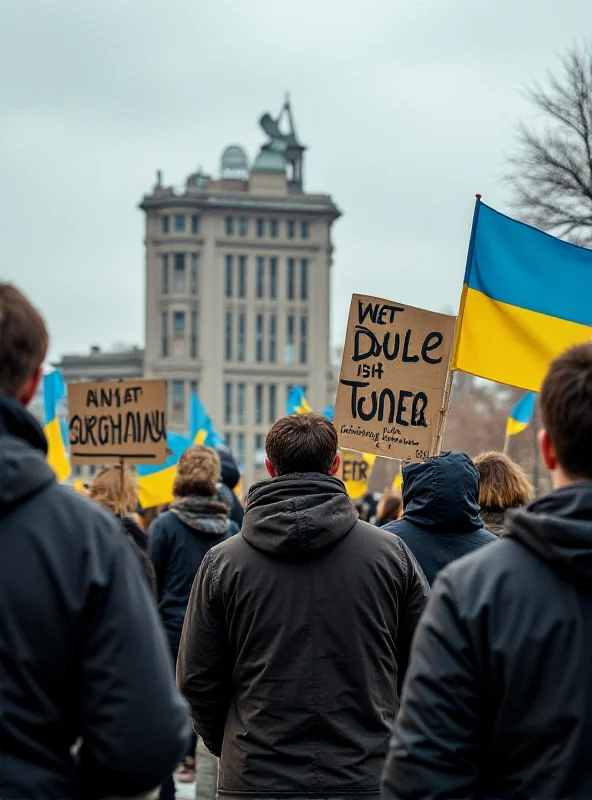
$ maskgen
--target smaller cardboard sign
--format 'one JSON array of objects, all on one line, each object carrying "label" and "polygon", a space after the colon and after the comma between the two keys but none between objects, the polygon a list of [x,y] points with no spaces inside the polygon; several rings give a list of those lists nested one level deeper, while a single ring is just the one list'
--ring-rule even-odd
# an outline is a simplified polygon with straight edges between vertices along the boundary
[{"label": "smaller cardboard sign", "polygon": [[353,451],[340,449],[339,451],[340,461],[339,469],[336,475],[344,484],[350,498],[356,500],[362,498],[368,491],[368,486],[370,477],[376,456]]},{"label": "smaller cardboard sign", "polygon": [[425,460],[434,450],[453,340],[455,318],[369,296],[353,295],[351,303],[334,413],[334,423],[337,429],[340,447],[402,460],[406,463]]},{"label": "smaller cardboard sign", "polygon": [[166,433],[166,395],[165,382],[160,380],[140,380],[132,381],[68,384],[69,430],[70,458],[72,464],[102,464],[119,463],[122,458],[129,464],[163,464],[166,459],[167,448]]}]

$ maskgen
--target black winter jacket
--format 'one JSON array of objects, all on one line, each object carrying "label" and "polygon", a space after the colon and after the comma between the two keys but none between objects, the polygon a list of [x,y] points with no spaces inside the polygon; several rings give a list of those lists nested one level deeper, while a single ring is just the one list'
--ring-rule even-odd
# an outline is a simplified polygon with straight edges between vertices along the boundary
[{"label": "black winter jacket", "polygon": [[[186,705],[175,689],[171,659],[145,578],[117,519],[67,487],[58,485],[45,459],[47,445],[41,428],[18,401],[0,394],[0,797],[4,800],[62,800],[138,794],[156,786],[181,758],[188,733]],[[78,739],[83,739],[76,758],[70,752]]]},{"label": "black winter jacket", "polygon": [[380,778],[398,700],[397,682],[406,668],[411,638],[427,598],[428,586],[415,560],[399,538],[361,521],[341,482],[325,474],[286,475],[252,487],[241,534],[212,549],[205,558],[192,591],[178,663],[178,681],[191,706],[195,730],[214,754],[221,755],[219,786],[220,797],[378,797]]},{"label": "black winter jacket", "polygon": [[450,451],[421,463],[411,464],[403,469],[403,497],[404,515],[402,519],[390,523],[383,528],[400,536],[412,551],[431,585],[439,571],[450,562],[496,540],[495,536],[483,528],[478,502],[479,474],[468,455],[460,452]]},{"label": "black winter jacket", "polygon": [[243,508],[238,498],[234,493],[234,489],[238,485],[241,475],[237,464],[230,450],[224,447],[220,447],[217,451],[221,462],[221,475],[222,483],[231,491],[231,496],[230,519],[235,522],[239,529],[242,527],[244,512]]},{"label": "black winter jacket", "polygon": [[519,800],[587,800],[592,797],[592,770],[589,764],[592,737],[592,482],[561,489],[523,509],[506,514],[506,535],[496,543],[449,566],[438,578],[414,643],[411,664],[385,774],[387,800],[462,798],[515,798]]},{"label": "black winter jacket", "polygon": [[228,519],[228,507],[211,497],[190,498],[199,509],[196,513],[184,514],[178,510],[179,502],[173,503],[170,510],[160,515],[152,524],[149,531],[150,554],[156,576],[159,611],[173,654],[177,654],[187,606],[195,577],[206,552],[212,547],[238,532],[238,527]]}]

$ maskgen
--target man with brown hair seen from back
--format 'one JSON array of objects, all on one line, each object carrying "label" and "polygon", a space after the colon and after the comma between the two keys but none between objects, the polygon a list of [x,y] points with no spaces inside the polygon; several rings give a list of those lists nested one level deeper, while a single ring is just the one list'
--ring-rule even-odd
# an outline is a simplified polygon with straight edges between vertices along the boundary
[{"label": "man with brown hair seen from back", "polygon": [[539,800],[589,800],[592,796],[590,746],[592,739],[592,486],[592,342],[571,348],[552,363],[539,394],[544,428],[539,434],[540,451],[553,480],[554,491],[523,509],[507,511],[502,539],[452,564],[440,574],[415,639],[402,707],[396,724],[385,775],[385,800],[409,800],[417,798],[535,798]]},{"label": "man with brown hair seen from back", "polygon": [[361,521],[341,481],[334,477],[339,464],[336,429],[330,421],[313,413],[279,419],[268,433],[266,467],[272,479],[251,487],[241,534],[211,549],[205,556],[192,591],[184,627],[177,673],[179,685],[190,703],[194,727],[212,753],[220,757],[219,792],[226,798],[371,798],[379,798],[379,782],[414,629],[430,591],[415,559],[399,538]]},{"label": "man with brown hair seen from back", "polygon": [[46,461],[47,445],[42,429],[25,408],[37,391],[48,344],[47,330],[38,312],[14,286],[0,283],[0,797],[4,800],[35,798],[66,800],[137,795],[157,786],[182,755],[188,732],[185,704],[175,689],[171,662],[147,583],[116,519],[69,488],[59,485]]}]

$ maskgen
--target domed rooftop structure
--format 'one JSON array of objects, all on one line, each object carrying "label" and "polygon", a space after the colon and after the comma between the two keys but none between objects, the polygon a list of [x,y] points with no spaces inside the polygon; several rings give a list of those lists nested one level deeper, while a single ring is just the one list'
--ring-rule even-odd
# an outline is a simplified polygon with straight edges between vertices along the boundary
[{"label": "domed rooftop structure", "polygon": [[249,174],[249,164],[248,157],[243,148],[237,145],[231,145],[226,148],[222,154],[220,165],[220,174],[222,179],[239,180],[248,180]]}]

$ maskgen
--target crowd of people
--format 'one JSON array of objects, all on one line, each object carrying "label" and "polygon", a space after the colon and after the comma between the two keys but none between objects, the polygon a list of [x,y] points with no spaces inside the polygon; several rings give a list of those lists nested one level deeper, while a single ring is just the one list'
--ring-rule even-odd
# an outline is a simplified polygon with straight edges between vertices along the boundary
[{"label": "crowd of people", "polygon": [[207,794],[233,800],[379,800],[490,798],[581,799],[592,797],[592,773],[587,758],[592,740],[592,683],[589,664],[592,643],[592,343],[571,349],[552,362],[539,396],[543,422],[539,448],[556,488],[538,500],[523,470],[504,454],[447,452],[403,469],[402,491],[386,491],[377,503],[356,508],[336,474],[339,467],[337,432],[331,421],[313,413],[277,419],[266,439],[267,480],[251,487],[244,510],[233,491],[241,476],[229,450],[192,445],[179,460],[170,507],[140,509],[133,472],[116,466],[97,473],[86,498],[58,483],[46,460],[47,444],[40,426],[26,410],[40,381],[48,344],[46,324],[16,288],[0,283],[0,799],[175,797],[175,782],[196,782],[200,799],[200,758],[208,757],[218,778]]}]

